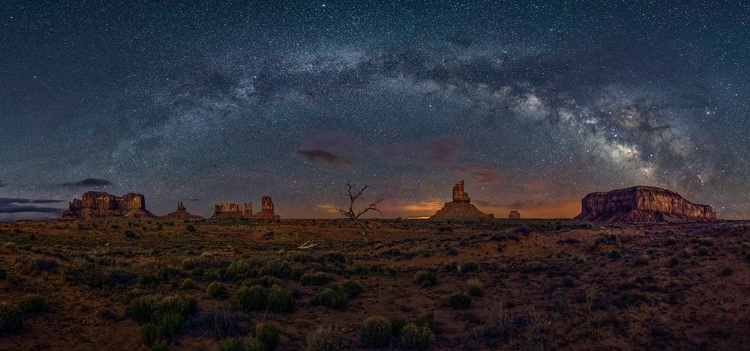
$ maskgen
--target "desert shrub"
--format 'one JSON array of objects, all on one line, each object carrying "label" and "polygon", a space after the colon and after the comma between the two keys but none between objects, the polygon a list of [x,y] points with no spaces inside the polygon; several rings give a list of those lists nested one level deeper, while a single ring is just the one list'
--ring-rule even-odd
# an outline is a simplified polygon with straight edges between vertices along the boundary
[{"label": "desert shrub", "polygon": [[270,322],[260,322],[255,325],[255,336],[263,345],[265,350],[270,351],[275,350],[280,340],[280,331],[278,327],[274,324]]},{"label": "desert shrub", "polygon": [[22,270],[22,273],[32,275],[37,275],[44,271],[49,272],[54,271],[58,266],[58,262],[55,260],[44,258],[34,258],[29,260]]},{"label": "desert shrub", "polygon": [[390,319],[393,335],[400,335],[403,328],[406,324],[406,320],[403,318],[398,316],[394,316],[389,318]]},{"label": "desert shrub", "polygon": [[449,297],[449,304],[454,308],[469,308],[471,304],[471,298],[468,294],[459,292],[460,293],[455,293]]},{"label": "desert shrub", "polygon": [[312,255],[306,253],[302,253],[296,252],[292,254],[292,260],[295,262],[302,263],[306,263],[314,261],[314,259]]},{"label": "desert shrub", "polygon": [[135,297],[128,305],[126,311],[137,323],[142,324],[142,333],[144,341],[148,344],[151,345],[161,340],[165,340],[176,336],[183,327],[189,316],[193,314],[197,311],[197,302],[194,297],[179,295],[171,295],[160,298],[152,295]]},{"label": "desert shrub", "polygon": [[677,243],[677,239],[673,236],[669,236],[666,240],[666,244],[669,245],[675,245]]},{"label": "desert shrub", "polygon": [[435,343],[436,339],[435,335],[428,325],[424,324],[418,325],[414,323],[409,323],[402,328],[401,333],[401,343],[404,349],[423,350],[429,349],[431,344]]},{"label": "desert shrub", "polygon": [[578,263],[585,263],[586,261],[586,257],[583,255],[579,254],[575,256],[575,261]]},{"label": "desert shrub", "polygon": [[303,274],[300,278],[300,283],[303,285],[309,285],[320,286],[324,285],[328,283],[329,279],[328,275],[322,272],[318,272],[316,273],[307,273]]},{"label": "desert shrub", "polygon": [[215,307],[207,310],[201,311],[190,317],[185,328],[194,331],[194,335],[208,335],[218,339],[222,339],[228,337],[246,334],[248,330],[247,325],[251,319],[247,313],[236,312],[226,308],[219,307]]},{"label": "desert shrub", "polygon": [[96,259],[91,257],[83,259],[77,259],[65,270],[64,275],[66,281],[73,283],[84,284],[94,288],[99,288],[105,286],[127,285],[135,281],[136,274],[129,270],[127,266],[109,259]]},{"label": "desert shrub", "polygon": [[367,347],[371,347],[378,348],[386,346],[390,340],[392,332],[392,327],[389,319],[381,316],[375,316],[365,319],[360,327],[360,334],[359,336],[361,344]]},{"label": "desert shrub", "polygon": [[24,315],[22,309],[15,305],[2,301],[0,303],[0,333],[15,332],[19,330],[23,327],[24,319]]},{"label": "desert shrub", "polygon": [[138,277],[138,284],[142,286],[152,286],[157,284],[159,280],[158,279],[154,274],[147,273]]},{"label": "desert shrub", "polygon": [[290,291],[282,286],[278,285],[273,285],[270,289],[267,296],[266,303],[266,307],[271,310],[275,312],[287,312],[293,309],[295,305],[295,301],[294,297]]},{"label": "desert shrub", "polygon": [[127,314],[135,321],[140,324],[143,324],[149,322],[157,309],[159,301],[155,296],[148,295],[146,296],[139,296],[131,299],[126,309]]},{"label": "desert shrub", "polygon": [[196,229],[194,225],[191,224],[186,226],[186,231],[190,232],[192,233],[196,231]]},{"label": "desert shrub", "polygon": [[726,275],[724,276],[731,275],[733,272],[733,268],[734,267],[728,266],[722,268],[722,275]]},{"label": "desert shrub", "polygon": [[670,267],[674,267],[679,264],[679,260],[678,258],[673,256],[673,258],[672,256],[668,262],[668,266]]},{"label": "desert shrub", "polygon": [[180,284],[180,289],[185,290],[195,289],[196,287],[196,285],[194,281],[190,278],[184,278]]},{"label": "desert shrub", "polygon": [[207,290],[208,294],[213,298],[222,300],[228,298],[229,294],[228,288],[223,284],[219,282],[215,281],[208,285]]},{"label": "desert shrub", "polygon": [[274,285],[283,285],[284,281],[276,277],[268,275],[264,275],[257,281],[261,284],[266,287],[270,287]]},{"label": "desert shrub", "polygon": [[234,305],[243,311],[247,312],[264,308],[266,304],[267,294],[266,289],[259,285],[254,285],[249,287],[244,286],[239,288],[236,292],[233,301]]},{"label": "desert shrub", "polygon": [[341,332],[336,327],[330,326],[325,328],[319,328],[314,332],[308,335],[306,339],[306,351],[339,351],[343,349],[343,338]]},{"label": "desert shrub", "polygon": [[613,234],[603,234],[598,237],[597,238],[595,242],[596,244],[611,245],[619,246],[621,242],[620,243],[620,238],[617,234],[611,233]]},{"label": "desert shrub", "polygon": [[288,277],[291,273],[291,265],[287,261],[279,259],[271,259],[264,264],[260,271],[260,275],[266,275],[273,276],[279,278]]},{"label": "desert shrub", "polygon": [[636,265],[642,266],[648,264],[650,260],[650,258],[648,255],[644,254],[640,256],[639,256],[636,261]]},{"label": "desert shrub", "polygon": [[25,313],[34,312],[45,310],[46,306],[44,299],[41,295],[37,294],[26,294],[21,300],[19,306]]},{"label": "desert shrub", "polygon": [[341,288],[337,286],[333,285],[323,289],[311,299],[311,303],[317,305],[322,305],[330,308],[334,308],[342,310],[345,309],[348,303],[348,296],[345,291]]},{"label": "desert shrub", "polygon": [[701,256],[705,256],[709,254],[709,248],[706,246],[700,246],[698,250],[698,255]]},{"label": "desert shrub", "polygon": [[6,273],[5,269],[0,268],[0,280],[5,280],[7,277],[7,271]]},{"label": "desert shrub", "polygon": [[470,261],[466,261],[462,266],[461,264],[461,273],[465,274],[465,273],[478,271],[479,269],[479,265],[476,261],[472,260],[468,260]]},{"label": "desert shrub", "polygon": [[483,288],[482,284],[478,279],[474,278],[467,280],[467,285],[469,292],[470,296],[483,296]]},{"label": "desert shrub", "polygon": [[252,267],[247,261],[243,260],[234,260],[226,269],[226,276],[230,279],[238,280],[244,278],[253,276],[254,274]]},{"label": "desert shrub", "polygon": [[608,252],[608,257],[616,260],[617,259],[621,258],[623,255],[621,250],[617,249],[613,249]]},{"label": "desert shrub", "polygon": [[198,268],[202,269],[219,268],[227,267],[230,263],[229,261],[222,257],[214,255],[207,252],[203,252],[200,256],[187,258],[182,261],[183,269],[188,270],[193,270]]},{"label": "desert shrub", "polygon": [[337,251],[332,251],[324,255],[324,260],[328,262],[335,263],[345,263],[345,255],[343,252]]},{"label": "desert shrub", "polygon": [[434,273],[430,271],[428,271],[422,270],[417,272],[414,277],[414,282],[418,285],[422,286],[423,287],[429,287],[434,285],[436,281],[436,277]]},{"label": "desert shrub", "polygon": [[349,298],[355,297],[356,296],[360,294],[363,290],[362,284],[357,280],[347,280],[343,282],[342,287],[346,293]]},{"label": "desert shrub", "polygon": [[573,287],[575,284],[574,278],[567,276],[563,278],[563,286],[568,287]]},{"label": "desert shrub", "polygon": [[266,350],[264,345],[256,338],[251,337],[243,338],[237,337],[220,341],[217,345],[217,351],[262,351]]}]

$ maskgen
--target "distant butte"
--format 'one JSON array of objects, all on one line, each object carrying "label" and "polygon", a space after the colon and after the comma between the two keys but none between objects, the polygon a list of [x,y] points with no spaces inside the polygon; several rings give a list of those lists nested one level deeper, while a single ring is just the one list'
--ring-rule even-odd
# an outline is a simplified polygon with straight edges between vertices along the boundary
[{"label": "distant butte", "polygon": [[145,204],[145,197],[140,194],[130,193],[123,196],[119,197],[103,192],[97,192],[91,191],[84,193],[81,200],[75,199],[69,203],[69,209],[60,214],[57,220],[78,220],[95,219],[118,218],[154,218],[157,217],[147,210]]},{"label": "distant butte", "polygon": [[443,208],[436,212],[430,219],[466,218],[494,218],[494,216],[490,214],[486,214],[478,210],[475,206],[470,203],[470,197],[464,190],[464,181],[462,180],[455,184],[452,190],[453,194],[453,201],[445,204]]},{"label": "distant butte", "polygon": [[695,204],[683,198],[675,192],[665,189],[647,186],[636,186],[628,188],[604,192],[591,193],[585,196],[582,201],[582,212],[574,218],[588,221],[610,223],[622,222],[626,223],[691,222],[717,219],[711,206]]},{"label": "distant butte", "polygon": [[244,206],[234,203],[215,204],[214,213],[211,219],[229,219],[252,218],[280,219],[280,216],[274,213],[274,205],[270,196],[263,196],[261,203],[261,211],[253,215],[252,203],[244,203]]},{"label": "distant butte", "polygon": [[200,216],[190,214],[186,209],[182,202],[178,202],[177,210],[166,215],[161,218],[170,219],[202,219],[202,217]]}]

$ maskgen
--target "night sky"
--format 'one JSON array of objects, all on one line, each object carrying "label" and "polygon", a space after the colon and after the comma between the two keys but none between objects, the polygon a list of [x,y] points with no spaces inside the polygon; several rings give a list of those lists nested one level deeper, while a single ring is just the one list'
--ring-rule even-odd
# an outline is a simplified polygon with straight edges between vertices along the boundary
[{"label": "night sky", "polygon": [[160,216],[174,210],[181,200],[191,213],[210,216],[215,202],[252,202],[257,211],[262,196],[271,195],[282,218],[337,218],[334,208],[347,200],[340,196],[347,179],[373,187],[367,199],[382,197],[383,217],[429,216],[451,199],[451,185],[463,178],[473,203],[482,210],[503,218],[514,208],[524,217],[574,217],[580,210],[580,200],[586,193],[640,185],[666,187],[694,202],[712,205],[721,219],[750,219],[750,1],[625,1],[238,1],[233,3],[201,1],[4,1],[0,2],[0,220],[55,217],[69,201],[89,190],[145,194],[148,209]]}]

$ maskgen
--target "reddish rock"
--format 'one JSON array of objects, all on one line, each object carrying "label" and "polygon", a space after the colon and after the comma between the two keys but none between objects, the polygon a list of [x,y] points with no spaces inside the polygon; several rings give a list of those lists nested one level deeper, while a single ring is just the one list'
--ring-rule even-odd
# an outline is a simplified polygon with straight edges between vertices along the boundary
[{"label": "reddish rock", "polygon": [[233,203],[224,203],[222,204],[215,204],[215,208],[213,216],[210,218],[215,219],[237,219],[245,217],[243,211],[239,204]]},{"label": "reddish rock", "polygon": [[92,192],[84,193],[81,199],[75,199],[69,203],[69,209],[63,212],[57,219],[62,220],[100,219],[109,218],[156,218],[153,214],[146,210],[145,203],[145,197],[140,194],[130,193],[123,196],[119,197],[103,192]]},{"label": "reddish rock", "polygon": [[164,217],[161,218],[170,219],[202,219],[202,217],[188,213],[185,207],[182,202],[179,202],[178,205],[177,210],[164,216]]},{"label": "reddish rock", "polygon": [[683,198],[675,192],[655,187],[643,186],[637,186],[629,188],[588,194],[582,199],[582,213],[574,218],[583,220],[608,223],[621,222],[687,222],[717,219],[711,207],[712,206],[695,204]]},{"label": "reddish rock", "polygon": [[281,217],[274,213],[274,205],[272,200],[270,196],[264,196],[261,203],[262,207],[260,212],[256,213],[254,217],[259,218],[265,218],[278,219]]},{"label": "reddish rock", "polygon": [[521,217],[519,212],[514,210],[512,210],[511,212],[510,210],[509,217],[507,218],[512,219],[520,219]]},{"label": "reddish rock", "polygon": [[429,217],[432,219],[463,218],[494,218],[494,216],[486,214],[478,210],[474,205],[470,204],[469,194],[464,191],[464,181],[462,180],[455,184],[452,190],[453,196],[453,202],[445,203],[444,207],[438,211],[433,216]]}]

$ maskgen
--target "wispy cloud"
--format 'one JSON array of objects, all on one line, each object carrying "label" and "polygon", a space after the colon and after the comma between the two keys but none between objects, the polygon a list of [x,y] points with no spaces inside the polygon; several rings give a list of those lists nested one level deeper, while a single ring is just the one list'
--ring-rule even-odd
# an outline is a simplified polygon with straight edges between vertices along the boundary
[{"label": "wispy cloud", "polygon": [[61,183],[60,186],[67,187],[101,187],[105,186],[114,185],[111,181],[104,179],[88,178],[83,180],[75,182]]},{"label": "wispy cloud", "polygon": [[330,152],[324,150],[316,149],[312,149],[310,150],[299,150],[298,153],[304,156],[306,160],[315,163],[320,163],[338,165],[345,165],[349,162],[344,158],[340,156]]}]

